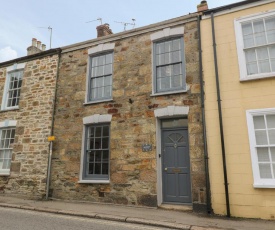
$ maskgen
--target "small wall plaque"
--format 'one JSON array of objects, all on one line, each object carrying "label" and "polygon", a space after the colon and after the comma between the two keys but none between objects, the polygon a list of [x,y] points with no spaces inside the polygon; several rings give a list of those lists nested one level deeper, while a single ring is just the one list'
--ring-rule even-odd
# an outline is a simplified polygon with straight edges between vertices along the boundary
[{"label": "small wall plaque", "polygon": [[143,144],[142,147],[142,151],[145,152],[152,151],[152,144]]}]

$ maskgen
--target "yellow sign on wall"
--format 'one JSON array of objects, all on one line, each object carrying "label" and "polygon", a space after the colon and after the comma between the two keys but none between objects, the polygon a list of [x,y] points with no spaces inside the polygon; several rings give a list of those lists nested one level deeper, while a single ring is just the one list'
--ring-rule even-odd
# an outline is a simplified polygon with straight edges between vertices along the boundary
[{"label": "yellow sign on wall", "polygon": [[55,136],[49,136],[48,139],[49,143],[51,141],[55,141]]}]

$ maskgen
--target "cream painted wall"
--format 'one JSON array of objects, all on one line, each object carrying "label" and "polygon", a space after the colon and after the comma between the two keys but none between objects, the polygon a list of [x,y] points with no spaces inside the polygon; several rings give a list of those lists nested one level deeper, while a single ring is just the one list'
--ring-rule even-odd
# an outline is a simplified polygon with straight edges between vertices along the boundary
[{"label": "cream painted wall", "polygon": [[[218,16],[215,16],[215,23],[217,50],[218,63],[222,104],[223,121],[224,125],[225,145],[229,185],[230,205],[232,216],[253,218],[274,219],[275,213],[275,189],[261,189],[253,187],[253,178],[246,117],[246,110],[252,109],[271,108],[275,108],[275,78],[264,79],[244,82],[240,82],[237,52],[235,38],[234,19],[242,16],[249,15],[268,10],[275,9],[275,2]],[[217,101],[213,54],[213,47],[211,27],[211,20],[209,18],[201,21],[202,46],[203,64],[203,72],[205,84],[206,106],[206,119],[209,159],[212,202],[213,209],[216,214],[226,214],[224,184],[222,162]]]}]

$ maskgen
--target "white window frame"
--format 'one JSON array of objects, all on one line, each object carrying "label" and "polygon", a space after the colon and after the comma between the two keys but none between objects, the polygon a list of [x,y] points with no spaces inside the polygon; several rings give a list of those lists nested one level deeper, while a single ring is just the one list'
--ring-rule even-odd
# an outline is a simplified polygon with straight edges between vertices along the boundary
[{"label": "white window frame", "polygon": [[247,74],[246,60],[245,57],[244,46],[241,23],[242,25],[242,23],[251,21],[256,19],[260,19],[272,16],[275,16],[275,10],[271,10],[269,11],[263,12],[238,18],[237,17],[234,21],[235,33],[236,41],[237,51],[239,66],[240,77],[240,81],[245,81],[259,79],[273,77],[275,77],[275,72],[263,73],[256,74],[250,75]]},{"label": "white window frame", "polygon": [[[89,104],[99,103],[100,102],[111,101],[113,100],[112,95],[112,88],[111,91],[111,97],[109,98],[104,98],[100,99],[90,100],[90,95],[91,91],[90,88],[91,68],[92,64],[91,61],[92,57],[100,56],[102,53],[102,55],[113,52],[113,66],[114,64],[114,53],[115,43],[108,43],[104,44],[101,44],[89,49],[88,50],[88,58],[87,62],[88,64],[87,68],[86,81],[86,89],[85,100],[84,105]],[[112,85],[113,83],[113,68],[112,70]]]},{"label": "white window frame", "polygon": [[[110,128],[111,126],[112,115],[106,114],[107,115],[94,114],[94,115],[86,117],[83,118],[83,124],[82,143],[81,157],[80,168],[79,179],[78,183],[84,183],[103,184],[109,184],[110,182],[110,154],[111,150],[109,144],[109,168],[108,179],[103,179],[97,178],[93,179],[85,177],[84,170],[85,169],[84,162],[86,158],[86,152],[85,154],[86,148],[86,134],[87,126],[94,125],[108,124]],[[111,133],[109,133],[109,143],[111,138]]]},{"label": "white window frame", "polygon": [[1,110],[9,110],[18,109],[19,107],[19,105],[13,106],[7,106],[8,100],[9,87],[10,79],[10,74],[15,71],[20,71],[24,70],[26,64],[25,63],[21,63],[19,64],[15,64],[6,68],[6,77],[4,89],[2,101],[1,108]]},{"label": "white window frame", "polygon": [[[6,120],[2,122],[0,122],[0,128],[1,130],[6,128],[7,129],[11,128],[15,128],[17,123],[17,121],[15,120]],[[6,176],[10,175],[10,168],[8,169],[0,169],[0,176]]]},{"label": "white window frame", "polygon": [[[248,110],[246,112],[247,122],[249,139],[250,147],[250,151],[252,164],[252,168],[254,180],[254,185],[253,183],[254,188],[275,188],[275,179],[261,179],[259,170],[257,153],[256,146],[256,139],[255,135],[253,117],[255,116],[268,115],[270,114],[274,115],[275,113],[275,108],[266,108],[268,109],[264,109]],[[270,145],[268,146],[272,146],[274,145]]]},{"label": "white window frame", "polygon": [[[170,94],[174,94],[178,93],[187,92],[188,88],[187,84],[186,83],[186,70],[185,55],[184,34],[184,27],[177,27],[175,28],[166,28],[152,34],[151,34],[150,38],[152,42],[152,54],[151,58],[152,62],[152,92],[151,96],[165,95]],[[182,46],[183,51],[182,58],[182,68],[183,82],[183,88],[181,89],[169,90],[158,92],[157,93],[156,78],[156,66],[155,49],[156,43],[168,40],[177,39],[175,38],[179,38],[182,39],[183,47]]]}]

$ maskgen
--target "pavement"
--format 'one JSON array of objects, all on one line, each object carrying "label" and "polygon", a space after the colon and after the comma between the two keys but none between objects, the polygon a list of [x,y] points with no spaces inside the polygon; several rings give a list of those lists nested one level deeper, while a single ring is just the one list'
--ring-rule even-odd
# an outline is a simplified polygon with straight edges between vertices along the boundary
[{"label": "pavement", "polygon": [[174,229],[195,230],[216,230],[220,229],[227,230],[275,230],[275,221],[235,218],[231,218],[221,217],[204,214],[199,214],[191,212],[159,209],[160,208],[152,208],[132,206],[127,206],[111,204],[107,204],[75,201],[53,200],[32,200],[9,196],[2,194],[0,196],[0,207],[13,208],[60,214],[58,215],[69,215],[90,218],[104,219],[108,220],[139,224],[143,224],[148,225]]}]

